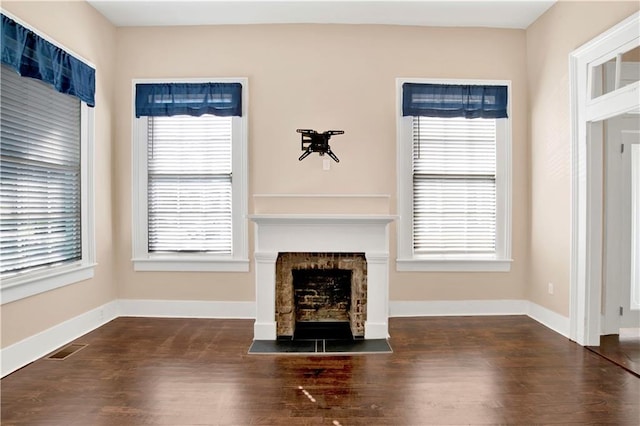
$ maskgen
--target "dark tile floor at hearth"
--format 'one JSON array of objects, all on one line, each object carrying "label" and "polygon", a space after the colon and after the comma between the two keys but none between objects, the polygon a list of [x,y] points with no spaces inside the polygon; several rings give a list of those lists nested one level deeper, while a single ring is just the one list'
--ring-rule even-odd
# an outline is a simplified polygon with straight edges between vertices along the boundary
[{"label": "dark tile floor at hearth", "polygon": [[254,340],[249,349],[248,354],[302,354],[306,355],[313,354],[324,355],[337,354],[341,355],[354,354],[392,353],[392,349],[386,339],[350,340],[313,339],[311,340]]}]

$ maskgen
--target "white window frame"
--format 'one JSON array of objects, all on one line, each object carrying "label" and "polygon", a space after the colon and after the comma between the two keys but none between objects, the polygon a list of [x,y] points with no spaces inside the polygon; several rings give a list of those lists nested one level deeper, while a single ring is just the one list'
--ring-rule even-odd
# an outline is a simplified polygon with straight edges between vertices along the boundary
[{"label": "white window frame", "polygon": [[[82,258],[76,261],[33,271],[27,271],[2,280],[0,287],[1,305],[93,278],[96,264],[95,259],[94,168],[94,108],[90,108],[84,102],[80,101],[81,151],[81,212]],[[2,13],[49,42],[72,55],[95,69],[95,65],[76,53],[3,10]]]},{"label": "white window frame", "polygon": [[133,118],[132,135],[132,179],[133,183],[132,198],[132,225],[133,261],[135,271],[180,271],[249,272],[247,209],[248,191],[247,187],[248,175],[247,157],[248,123],[248,78],[215,78],[199,79],[137,79],[132,82],[132,112],[135,112],[135,84],[150,83],[196,83],[213,82],[242,83],[242,117],[232,117],[232,255],[181,253],[151,253],[148,251],[147,146],[148,117]]},{"label": "white window frame", "polygon": [[[496,173],[496,253],[489,255],[467,254],[445,255],[437,254],[433,255],[415,254],[413,248],[413,142],[412,126],[413,116],[402,117],[402,84],[407,83],[433,84],[484,85],[496,85],[507,86],[509,96],[511,96],[511,82],[507,80],[468,80],[396,78],[397,153],[398,217],[397,226],[397,249],[396,270],[401,271],[507,272],[511,269],[511,143],[512,134],[510,118],[497,120]],[[508,105],[508,115],[511,117],[511,101]]]}]

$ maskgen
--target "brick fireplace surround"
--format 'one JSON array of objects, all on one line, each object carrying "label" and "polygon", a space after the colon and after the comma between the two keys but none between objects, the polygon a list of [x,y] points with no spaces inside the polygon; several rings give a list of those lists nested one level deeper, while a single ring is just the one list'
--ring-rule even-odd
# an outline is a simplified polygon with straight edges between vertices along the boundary
[{"label": "brick fireplace surround", "polygon": [[318,254],[363,253],[366,260],[366,315],[362,315],[365,339],[386,339],[388,335],[388,307],[389,247],[388,224],[396,218],[390,215],[356,215],[257,214],[248,216],[255,224],[255,271],[256,293],[256,320],[254,326],[254,340],[274,340],[287,326],[282,324],[282,318],[278,318],[276,307],[276,262],[280,253],[309,253]]},{"label": "brick fireplace surround", "polygon": [[[353,337],[364,337],[364,323],[366,319],[367,285],[366,257],[362,253],[280,253],[276,262],[276,311],[277,337],[294,336],[296,321],[345,321],[349,322]],[[314,276],[317,284],[312,288],[309,280],[296,283],[296,276]],[[330,279],[336,275],[342,276],[347,279]],[[300,297],[306,306],[299,306],[298,301]],[[331,277],[325,280],[318,278],[325,276]]]}]

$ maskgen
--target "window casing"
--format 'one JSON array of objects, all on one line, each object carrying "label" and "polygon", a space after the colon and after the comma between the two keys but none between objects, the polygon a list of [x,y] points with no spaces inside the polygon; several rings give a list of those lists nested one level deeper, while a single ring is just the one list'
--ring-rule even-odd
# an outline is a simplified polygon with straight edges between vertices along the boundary
[{"label": "window casing", "polygon": [[[179,115],[167,117],[146,117],[134,118],[133,169],[133,237],[134,267],[136,271],[248,271],[247,226],[246,222],[247,174],[247,79],[216,79],[215,82],[238,82],[242,84],[243,112],[241,117],[220,117],[209,115],[197,117]],[[180,80],[180,82],[203,82],[195,80]]]},{"label": "window casing", "polygon": [[510,119],[487,119],[442,118],[402,116],[402,84],[406,82],[440,84],[510,85],[504,81],[487,81],[415,80],[397,79],[398,108],[398,213],[398,246],[397,269],[401,271],[509,271],[511,259],[511,194]]},{"label": "window casing", "polygon": [[2,64],[2,114],[1,118],[2,148],[2,303],[6,303],[90,278],[93,274],[94,261],[93,214],[93,109],[74,97],[60,93],[41,81],[20,76],[11,69]]}]

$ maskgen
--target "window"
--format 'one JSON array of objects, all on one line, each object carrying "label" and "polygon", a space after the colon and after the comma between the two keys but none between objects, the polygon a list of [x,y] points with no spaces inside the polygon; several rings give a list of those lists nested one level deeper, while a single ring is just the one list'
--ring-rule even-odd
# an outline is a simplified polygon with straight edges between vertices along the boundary
[{"label": "window", "polygon": [[2,13],[2,68],[0,72],[0,93],[2,109],[0,116],[0,269],[2,304],[7,303],[90,278],[94,275],[92,167],[93,139],[93,110],[86,103],[94,104],[94,81],[95,70]]},{"label": "window", "polygon": [[[185,104],[194,98],[181,94],[186,101],[174,99],[170,102],[167,93],[141,94],[142,89],[178,91],[185,87],[191,91],[191,85],[222,83],[217,82],[159,83],[136,83],[137,111],[147,115],[135,118],[134,167],[134,265],[138,271],[248,271],[246,220],[246,103],[241,116],[226,111],[226,105],[231,101],[225,93],[216,97],[217,107],[207,109],[206,113],[199,111],[193,116]],[[229,80],[224,83],[241,84],[242,97],[246,99],[246,80]],[[150,105],[141,105],[140,98],[143,102],[152,97],[158,99]],[[172,108],[165,105],[173,102]]]},{"label": "window", "polygon": [[[398,80],[398,149],[399,193],[398,253],[397,268],[401,271],[508,271],[510,267],[510,131],[508,118],[492,118],[495,112],[490,112],[486,118],[465,103],[460,113],[454,113],[453,99],[444,87],[453,85],[487,85],[487,82],[443,82],[441,87],[439,81],[412,81],[411,84],[428,84],[432,88],[408,95],[404,80]],[[419,100],[408,106],[407,95]],[[427,103],[429,112],[423,114],[420,108]],[[471,115],[476,118],[467,118],[458,115]]]}]

